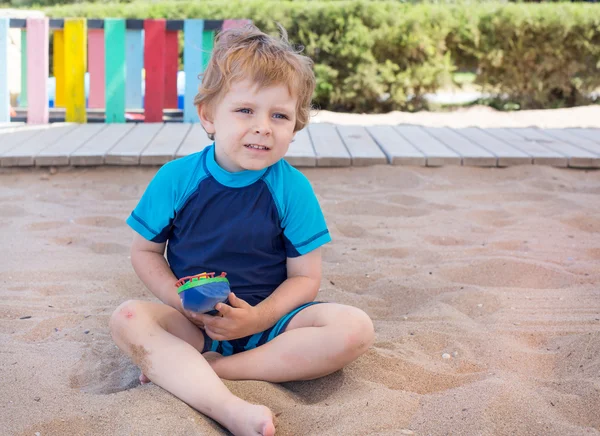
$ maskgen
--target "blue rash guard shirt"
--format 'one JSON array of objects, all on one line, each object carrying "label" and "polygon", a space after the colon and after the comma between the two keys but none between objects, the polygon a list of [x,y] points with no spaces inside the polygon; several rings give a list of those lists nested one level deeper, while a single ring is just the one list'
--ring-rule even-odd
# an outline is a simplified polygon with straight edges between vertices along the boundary
[{"label": "blue rash guard shirt", "polygon": [[216,163],[213,144],[202,151],[170,162],[161,167],[150,183],[136,207],[127,220],[127,224],[146,239],[158,243],[167,243],[167,261],[177,279],[205,272],[226,272],[233,292],[253,306],[270,295],[287,278],[286,259],[306,254],[331,240],[319,203],[309,182],[305,176],[282,159],[268,168],[258,171],[227,172]]}]

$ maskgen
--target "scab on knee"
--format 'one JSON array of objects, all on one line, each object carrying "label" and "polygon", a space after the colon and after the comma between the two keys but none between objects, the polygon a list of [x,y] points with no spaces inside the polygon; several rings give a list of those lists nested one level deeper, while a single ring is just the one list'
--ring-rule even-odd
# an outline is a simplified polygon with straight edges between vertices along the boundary
[{"label": "scab on knee", "polygon": [[114,337],[115,334],[120,335],[125,327],[131,320],[136,318],[137,314],[136,308],[134,307],[135,303],[130,301],[122,303],[118,308],[116,308],[111,317],[109,323],[110,330]]},{"label": "scab on knee", "polygon": [[121,311],[122,316],[123,316],[127,319],[132,319],[134,316],[134,310],[133,310],[129,308],[123,308]]}]

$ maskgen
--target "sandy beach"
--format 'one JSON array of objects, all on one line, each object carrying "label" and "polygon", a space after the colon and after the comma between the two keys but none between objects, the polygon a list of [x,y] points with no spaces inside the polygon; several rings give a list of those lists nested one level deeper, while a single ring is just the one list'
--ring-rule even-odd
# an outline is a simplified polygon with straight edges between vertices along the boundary
[{"label": "sandy beach", "polygon": [[[326,215],[334,241],[323,249],[324,268],[320,299],[359,306],[375,320],[376,342],[368,353],[343,370],[319,380],[278,385],[262,382],[225,382],[233,392],[247,400],[269,406],[277,416],[277,435],[599,435],[600,427],[600,172],[536,166],[501,168],[446,167],[436,168],[378,166],[362,168],[306,169]],[[7,435],[225,435],[222,428],[154,384],[138,385],[138,369],[113,345],[107,325],[112,311],[125,299],[154,299],[135,275],[128,259],[132,233],[124,221],[158,168],[101,167],[60,169],[55,175],[44,169],[2,169],[0,177],[0,433]]]}]

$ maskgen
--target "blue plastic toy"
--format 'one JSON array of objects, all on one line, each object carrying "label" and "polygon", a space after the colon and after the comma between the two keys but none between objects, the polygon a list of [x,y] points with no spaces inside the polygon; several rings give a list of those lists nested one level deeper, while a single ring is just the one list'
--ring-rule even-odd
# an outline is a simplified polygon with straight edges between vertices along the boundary
[{"label": "blue plastic toy", "polygon": [[176,284],[183,308],[187,310],[199,313],[208,313],[213,314],[218,313],[214,310],[217,303],[226,303],[230,290],[230,286],[225,272],[222,272],[220,276],[215,277],[215,273],[205,273],[207,272],[193,276],[185,277],[179,280]]}]

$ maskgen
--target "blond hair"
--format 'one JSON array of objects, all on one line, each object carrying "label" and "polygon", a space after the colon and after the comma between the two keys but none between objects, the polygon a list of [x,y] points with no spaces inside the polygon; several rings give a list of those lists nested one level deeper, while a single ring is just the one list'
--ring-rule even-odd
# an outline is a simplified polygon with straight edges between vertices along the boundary
[{"label": "blond hair", "polygon": [[287,85],[290,95],[297,96],[296,121],[294,131],[299,131],[307,125],[310,117],[311,101],[315,86],[315,78],[312,69],[313,62],[309,57],[302,55],[289,43],[287,33],[280,25],[280,38],[275,38],[260,31],[255,25],[250,25],[221,32],[216,39],[212,56],[202,78],[198,93],[193,100],[197,107],[203,106],[208,110],[208,114],[212,114],[212,107],[230,88],[232,82],[249,78],[260,89],[274,85]]}]

